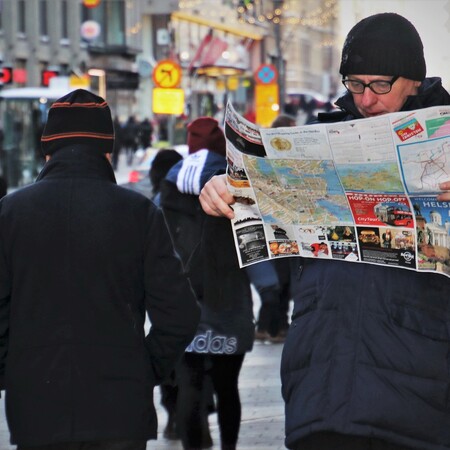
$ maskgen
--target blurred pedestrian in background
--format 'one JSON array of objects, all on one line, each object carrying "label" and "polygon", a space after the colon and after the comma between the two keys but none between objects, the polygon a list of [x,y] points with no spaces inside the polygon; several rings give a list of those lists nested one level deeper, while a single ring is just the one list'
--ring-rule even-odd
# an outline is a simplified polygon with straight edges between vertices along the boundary
[{"label": "blurred pedestrian in background", "polygon": [[[167,422],[164,428],[163,433],[164,438],[171,440],[178,440],[180,437],[177,426],[176,415],[178,392],[175,369],[167,379],[163,380],[160,386],[161,398],[160,402],[167,414]],[[149,176],[152,189],[152,200],[156,205],[160,206],[160,189],[161,183],[172,166],[182,159],[182,155],[175,150],[170,148],[165,148],[158,151],[153,160],[149,172]]]},{"label": "blurred pedestrian in background", "polygon": [[177,250],[182,258],[186,272],[189,276],[202,308],[201,320],[195,337],[187,349],[177,370],[178,392],[177,422],[185,450],[193,450],[211,446],[208,424],[208,406],[210,399],[208,393],[209,379],[212,380],[216,400],[222,450],[236,450],[241,419],[241,405],[238,384],[239,375],[245,355],[253,347],[254,329],[252,297],[249,279],[244,271],[239,268],[231,228],[227,220],[207,216],[201,209],[198,196],[205,182],[215,173],[223,173],[226,168],[225,137],[217,121],[209,117],[201,117],[189,123],[187,140],[189,155],[170,170],[161,187],[161,204]]},{"label": "blurred pedestrian in background", "polygon": [[153,125],[148,118],[144,118],[140,123],[138,129],[139,143],[140,149],[141,147],[144,151],[145,150],[150,147],[151,147],[152,143],[153,129]]},{"label": "blurred pedestrian in background", "polygon": [[123,146],[124,136],[123,128],[118,117],[116,116],[113,121],[114,131],[114,144],[112,156],[112,165],[115,172],[118,168],[121,151]]},{"label": "blurred pedestrian in background", "polygon": [[181,160],[182,158],[181,154],[174,149],[168,148],[163,148],[158,151],[155,156],[151,164],[149,171],[149,177],[152,190],[152,198],[156,205],[160,205],[160,189],[162,180],[164,179],[171,167]]},{"label": "blurred pedestrian in background", "polygon": [[130,166],[132,165],[136,151],[138,147],[139,141],[139,127],[137,122],[134,116],[130,116],[127,120],[123,127],[123,147],[125,150],[127,165]]},{"label": "blurred pedestrian in background", "polygon": [[[35,183],[12,193],[0,201],[0,388],[5,389],[7,418],[12,443],[20,450],[145,450],[147,440],[157,438],[157,422],[153,399],[153,388],[167,377],[194,335],[199,319],[199,307],[173,247],[161,211],[144,196],[117,185],[109,159],[113,150],[114,133],[110,110],[104,99],[80,88],[59,99],[51,106],[42,138],[42,148],[47,160]],[[151,327],[146,337],[144,332],[145,310],[149,315]]]}]

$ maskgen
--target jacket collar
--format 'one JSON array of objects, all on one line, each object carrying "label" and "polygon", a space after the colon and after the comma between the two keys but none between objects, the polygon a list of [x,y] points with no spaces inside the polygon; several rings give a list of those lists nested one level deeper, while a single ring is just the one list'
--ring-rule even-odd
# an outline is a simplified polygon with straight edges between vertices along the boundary
[{"label": "jacket collar", "polygon": [[116,184],[116,178],[112,166],[106,158],[104,154],[94,148],[83,145],[73,145],[59,149],[53,154],[51,158],[47,161],[36,180],[39,181],[45,178],[92,178],[110,181]]}]

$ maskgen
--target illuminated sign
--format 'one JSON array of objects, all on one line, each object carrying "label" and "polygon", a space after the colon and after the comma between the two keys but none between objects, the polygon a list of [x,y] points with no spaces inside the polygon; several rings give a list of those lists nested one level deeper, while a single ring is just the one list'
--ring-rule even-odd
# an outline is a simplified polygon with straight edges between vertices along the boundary
[{"label": "illuminated sign", "polygon": [[58,76],[59,72],[54,70],[43,70],[41,73],[41,85],[46,87],[49,86],[50,79],[56,76]]},{"label": "illuminated sign", "polygon": [[276,83],[278,78],[278,72],[274,65],[270,64],[261,64],[254,74],[255,82],[258,84],[263,84],[263,85]]},{"label": "illuminated sign", "polygon": [[11,84],[13,81],[13,69],[10,67],[4,67],[0,69],[0,83],[5,84]]},{"label": "illuminated sign", "polygon": [[153,88],[153,96],[152,100],[153,112],[157,114],[170,114],[179,115],[184,112],[184,89],[157,88]]},{"label": "illuminated sign", "polygon": [[94,8],[100,5],[101,1],[102,0],[83,0],[83,5],[88,8]]}]

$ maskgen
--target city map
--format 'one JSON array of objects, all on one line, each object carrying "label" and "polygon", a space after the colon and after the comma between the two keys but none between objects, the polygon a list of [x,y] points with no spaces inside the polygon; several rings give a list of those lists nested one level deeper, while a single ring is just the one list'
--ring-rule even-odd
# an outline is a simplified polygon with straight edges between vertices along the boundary
[{"label": "city map", "polygon": [[344,192],[341,186],[332,161],[307,161],[287,159],[270,160],[246,156],[245,160],[246,168],[254,190],[259,209],[264,220],[268,223],[274,223],[318,225],[340,223],[344,224],[353,222],[352,215]]},{"label": "city map", "polygon": [[438,191],[438,183],[442,181],[446,181],[450,179],[449,167],[450,157],[450,141],[446,138],[431,140],[426,143],[421,143],[399,146],[398,152],[402,165],[405,180],[406,188],[409,194],[415,194],[428,193],[434,191]]},{"label": "city map", "polygon": [[321,123],[304,126],[273,128],[260,128],[247,121],[228,104],[225,124],[227,143],[227,185],[234,198],[232,224],[240,267],[264,260],[297,256],[382,265],[412,270],[434,272],[450,277],[450,203],[448,194],[439,197],[441,182],[450,181],[450,106],[440,106],[339,123]]},{"label": "city map", "polygon": [[367,164],[363,163],[353,164],[337,165],[338,172],[344,189],[348,191],[373,193],[382,192],[396,193],[405,191],[399,173],[397,162],[384,162],[382,163],[375,163]]}]

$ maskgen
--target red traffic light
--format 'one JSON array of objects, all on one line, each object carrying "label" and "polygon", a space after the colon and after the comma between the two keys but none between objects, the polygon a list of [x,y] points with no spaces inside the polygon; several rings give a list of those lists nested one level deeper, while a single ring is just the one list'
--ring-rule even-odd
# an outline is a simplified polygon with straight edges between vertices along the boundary
[{"label": "red traffic light", "polygon": [[11,84],[13,80],[13,69],[10,67],[4,67],[0,69],[0,83],[5,84]]},{"label": "red traffic light", "polygon": [[58,75],[58,73],[57,71],[49,70],[43,70],[41,74],[41,85],[46,87],[49,86],[50,79]]}]

